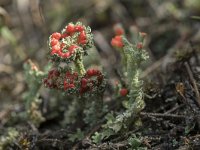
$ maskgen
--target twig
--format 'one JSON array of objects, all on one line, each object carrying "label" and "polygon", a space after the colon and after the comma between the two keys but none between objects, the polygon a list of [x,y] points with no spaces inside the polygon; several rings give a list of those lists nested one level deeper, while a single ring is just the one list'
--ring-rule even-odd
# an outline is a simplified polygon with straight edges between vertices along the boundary
[{"label": "twig", "polygon": [[169,114],[177,110],[178,109],[183,107],[185,105],[183,104],[179,105],[177,105],[171,109],[165,112],[164,114]]},{"label": "twig", "polygon": [[193,74],[189,65],[186,61],[185,64],[184,64],[188,73],[189,76],[194,88],[197,100],[196,98],[196,100],[200,108],[200,96],[196,82],[196,80],[194,78]]},{"label": "twig", "polygon": [[144,116],[148,116],[146,117],[151,116],[157,117],[170,118],[175,118],[180,119],[184,119],[188,116],[181,115],[169,114],[158,113],[155,113],[141,112],[140,115]]},{"label": "twig", "polygon": [[129,144],[128,143],[126,140],[121,142],[115,143],[104,143],[97,145],[99,146],[94,145],[89,148],[90,150],[97,149],[106,149],[117,150],[121,148],[127,148],[125,147]]},{"label": "twig", "polygon": [[29,121],[27,122],[28,124],[35,133],[39,133],[39,132],[35,125]]},{"label": "twig", "polygon": [[190,139],[195,138],[200,138],[200,134],[196,134],[198,135],[191,136],[189,137]]},{"label": "twig", "polygon": [[56,142],[63,143],[61,140],[57,139],[52,139],[48,138],[50,139],[46,138],[48,139],[41,139],[36,142],[39,143],[44,143],[42,142],[49,143],[55,143]]}]

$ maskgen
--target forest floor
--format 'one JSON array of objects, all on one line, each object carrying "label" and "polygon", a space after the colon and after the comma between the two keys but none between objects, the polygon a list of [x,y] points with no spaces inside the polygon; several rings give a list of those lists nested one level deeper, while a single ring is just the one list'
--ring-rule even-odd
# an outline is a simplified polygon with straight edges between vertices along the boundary
[{"label": "forest floor", "polygon": [[[112,0],[104,0],[100,1],[94,0],[75,1],[71,0],[50,1],[18,0],[0,0],[0,7],[0,104],[0,147],[3,137],[6,136],[9,130],[17,130],[20,134],[18,141],[13,142],[8,142],[6,150],[15,149],[79,149],[128,149],[130,146],[126,139],[133,134],[135,135],[135,143],[140,145],[137,149],[143,148],[157,150],[187,150],[191,149],[196,150],[200,150],[200,17],[200,0],[176,0],[173,2],[156,0],[152,1]],[[143,124],[137,128],[133,127],[124,133],[112,137],[99,144],[94,144],[90,139],[91,135],[98,131],[105,120],[103,115],[101,122],[89,128],[81,140],[69,141],[69,134],[73,134],[80,126],[76,124],[70,124],[66,126],[61,125],[64,117],[64,112],[63,107],[67,107],[68,103],[66,97],[58,96],[59,92],[53,96],[42,86],[40,98],[44,99],[41,108],[42,112],[46,119],[39,127],[34,126],[30,121],[23,120],[24,104],[24,94],[28,91],[23,68],[23,64],[30,58],[42,71],[48,63],[47,55],[48,47],[47,42],[49,35],[53,32],[61,30],[65,24],[79,20],[91,27],[94,34],[94,40],[97,51],[93,55],[98,56],[98,59],[92,58],[87,64],[92,63],[101,64],[108,74],[110,74],[109,81],[116,77],[115,70],[118,64],[118,53],[110,45],[110,41],[114,34],[112,28],[115,23],[121,23],[128,34],[129,30],[137,30],[147,33],[147,38],[145,42],[145,46],[150,56],[148,63],[143,65],[141,77],[144,81],[145,107],[139,114]],[[108,94],[113,92],[108,90],[105,96],[105,103],[107,103],[107,99],[112,99]],[[55,97],[59,99],[59,103],[63,106],[56,107]],[[110,107],[109,111],[117,109]],[[114,105],[112,101],[107,104]]]}]

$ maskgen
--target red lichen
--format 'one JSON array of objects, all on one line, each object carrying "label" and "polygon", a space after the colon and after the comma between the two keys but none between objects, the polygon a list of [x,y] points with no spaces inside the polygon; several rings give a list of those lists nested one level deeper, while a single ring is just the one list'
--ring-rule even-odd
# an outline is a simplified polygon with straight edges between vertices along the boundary
[{"label": "red lichen", "polygon": [[119,91],[121,96],[126,96],[128,94],[128,90],[125,88],[121,88],[123,89],[119,89],[121,90]]},{"label": "red lichen", "polygon": [[144,43],[141,42],[137,43],[137,47],[138,49],[142,49],[143,48],[143,44]]},{"label": "red lichen", "polygon": [[114,48],[115,47],[122,48],[124,45],[122,40],[122,36],[115,36],[113,39],[112,37],[111,44]]}]

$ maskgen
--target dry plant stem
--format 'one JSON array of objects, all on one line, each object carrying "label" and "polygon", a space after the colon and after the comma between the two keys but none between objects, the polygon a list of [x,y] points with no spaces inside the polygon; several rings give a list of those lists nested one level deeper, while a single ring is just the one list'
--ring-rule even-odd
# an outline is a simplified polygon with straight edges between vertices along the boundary
[{"label": "dry plant stem", "polygon": [[175,118],[180,119],[184,119],[188,116],[181,115],[169,114],[157,113],[153,113],[141,112],[140,115],[144,116],[148,116],[146,117],[151,116],[157,117],[170,118]]},{"label": "dry plant stem", "polygon": [[184,64],[188,73],[189,76],[194,88],[196,96],[197,100],[196,98],[199,108],[200,106],[200,96],[196,82],[196,80],[194,78],[193,74],[189,65],[188,62],[184,62],[186,63]]},{"label": "dry plant stem", "polygon": [[[180,92],[179,93],[180,95],[183,99],[183,104],[184,102],[183,107],[185,103],[188,107],[189,106],[193,113],[194,113],[192,106],[190,105],[186,97]],[[197,118],[197,120],[198,120],[198,119]]]},{"label": "dry plant stem", "polygon": [[169,114],[183,107],[185,104],[180,104],[182,105],[178,105],[169,110],[164,113],[165,114]]},{"label": "dry plant stem", "polygon": [[27,122],[30,127],[35,133],[39,133],[39,132],[37,128],[32,122],[29,121]]},{"label": "dry plant stem", "polygon": [[58,144],[63,144],[65,143],[60,140],[56,139],[45,138],[47,139],[41,139],[37,141],[37,144],[43,143],[42,144],[47,143],[51,144],[49,143],[55,143],[53,144],[58,143],[56,144],[60,143]]},{"label": "dry plant stem", "polygon": [[127,148],[128,143],[126,139],[125,141],[123,141],[116,143],[103,143],[99,145],[98,146],[94,145],[90,147],[91,150],[104,149],[105,150],[109,149],[113,150],[111,149],[115,150]]}]

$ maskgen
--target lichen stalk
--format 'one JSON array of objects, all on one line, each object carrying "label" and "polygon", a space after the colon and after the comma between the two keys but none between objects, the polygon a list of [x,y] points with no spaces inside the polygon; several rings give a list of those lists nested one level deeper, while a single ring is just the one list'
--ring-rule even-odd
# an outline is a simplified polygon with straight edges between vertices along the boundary
[{"label": "lichen stalk", "polygon": [[81,55],[75,59],[74,63],[76,68],[82,77],[86,72],[85,67],[84,67],[82,55]]}]

